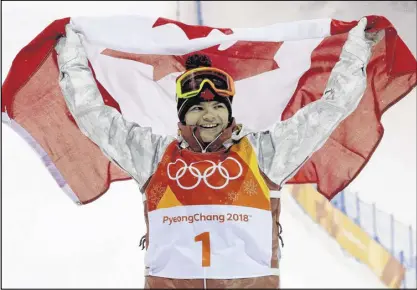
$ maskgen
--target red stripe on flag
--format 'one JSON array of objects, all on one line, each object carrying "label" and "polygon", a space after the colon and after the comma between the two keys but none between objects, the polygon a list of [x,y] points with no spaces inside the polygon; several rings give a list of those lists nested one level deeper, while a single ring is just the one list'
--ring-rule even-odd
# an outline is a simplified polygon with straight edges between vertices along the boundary
[{"label": "red stripe on flag", "polygon": [[[305,183],[317,183],[319,192],[330,199],[350,184],[368,162],[382,138],[384,129],[381,123],[381,117],[384,112],[410,92],[416,85],[416,60],[388,20],[383,17],[371,16],[368,20],[370,31],[385,30],[385,40],[377,44],[374,48],[373,55],[367,67],[368,81],[364,96],[357,109],[339,125],[322,148],[315,153],[311,158],[289,182],[294,184]],[[282,115],[283,120],[289,118],[298,110],[311,102],[321,98],[331,71],[338,60],[343,45],[346,40],[348,31],[356,25],[357,21],[351,22],[333,21],[331,25],[331,36],[323,40],[321,44],[313,51],[311,59],[311,67],[300,79],[296,90]]]},{"label": "red stripe on flag", "polygon": [[[59,73],[56,53],[54,49],[58,39],[65,34],[65,27],[69,22],[70,18],[65,18],[53,22],[46,28],[32,41],[20,51],[14,60],[7,77],[2,87],[2,112],[7,112],[9,117],[16,122],[31,135],[47,154],[41,158],[48,164],[52,163],[58,172],[51,173],[62,188],[66,182],[79,199],[81,203],[85,204],[95,200],[107,191],[111,182],[130,179],[132,178],[110,161],[103,154],[100,149],[79,130],[71,114],[68,110],[59,87]],[[106,104],[111,106],[120,111],[119,105],[96,79],[98,87]]]},{"label": "red stripe on flag", "polygon": [[19,90],[25,84],[44,62],[54,47],[57,40],[60,36],[65,34],[65,25],[70,22],[70,18],[65,18],[58,20],[56,20],[48,26],[18,53],[12,64],[11,68],[2,86],[2,112],[9,111],[9,116],[11,119],[14,115],[11,115],[13,103],[13,97]]}]

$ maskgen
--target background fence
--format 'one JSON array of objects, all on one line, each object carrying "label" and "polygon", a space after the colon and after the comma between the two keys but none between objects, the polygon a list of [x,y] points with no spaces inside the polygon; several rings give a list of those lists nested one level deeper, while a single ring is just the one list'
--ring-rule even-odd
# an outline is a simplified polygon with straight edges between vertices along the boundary
[{"label": "background fence", "polygon": [[330,202],[337,208],[350,218],[372,238],[390,252],[392,256],[396,258],[406,269],[405,277],[402,283],[402,288],[417,288],[417,275],[416,232],[411,225],[408,226],[396,220],[393,214],[389,214],[378,209],[375,204],[370,204],[363,201],[359,198],[357,194],[342,191]]},{"label": "background fence", "polygon": [[394,217],[376,208],[374,204],[370,205],[359,199],[357,195],[341,192],[330,202],[324,196],[317,192],[316,187],[310,184],[290,185],[287,188],[303,211],[307,214],[336,240],[344,251],[355,257],[358,261],[367,265],[380,279],[386,285],[391,288],[416,288],[417,273],[416,268],[416,254],[415,237],[416,233],[410,226],[406,226],[400,222],[396,221]]}]

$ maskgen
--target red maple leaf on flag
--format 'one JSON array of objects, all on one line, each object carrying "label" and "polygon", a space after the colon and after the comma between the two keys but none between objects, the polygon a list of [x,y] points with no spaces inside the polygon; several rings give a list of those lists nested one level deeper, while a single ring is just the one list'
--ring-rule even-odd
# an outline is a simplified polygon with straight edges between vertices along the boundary
[{"label": "red maple leaf on flag", "polygon": [[[281,46],[283,42],[272,42],[238,41],[230,47],[224,50],[219,50],[219,45],[179,56],[171,55],[139,54],[133,53],[129,53],[111,49],[105,49],[102,54],[112,57],[136,61],[153,66],[153,80],[157,81],[172,73],[185,71],[185,62],[188,56],[197,53],[204,54],[210,57],[212,62],[212,66],[223,70],[230,74],[235,81],[258,75],[279,68],[274,58],[278,50]],[[169,24],[174,24],[184,31],[189,40],[206,36],[215,28],[203,26],[194,26],[188,25],[175,21],[163,18],[158,18],[153,27]],[[223,28],[218,30],[227,35],[234,32],[230,29]]]},{"label": "red maple leaf on flag", "polygon": [[215,28],[207,26],[196,26],[188,25],[184,23],[177,21],[165,18],[159,17],[156,21],[152,27],[152,28],[164,25],[170,24],[174,24],[181,28],[187,36],[187,38],[191,40],[194,39],[208,36],[213,29],[216,29],[227,35],[233,34],[233,31],[229,28]]}]

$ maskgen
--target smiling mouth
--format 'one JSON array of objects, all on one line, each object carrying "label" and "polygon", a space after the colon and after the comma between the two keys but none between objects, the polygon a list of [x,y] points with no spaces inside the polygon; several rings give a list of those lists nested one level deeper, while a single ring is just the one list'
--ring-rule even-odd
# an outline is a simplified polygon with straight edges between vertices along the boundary
[{"label": "smiling mouth", "polygon": [[199,126],[202,128],[205,129],[211,129],[216,128],[220,125],[218,124],[204,124]]}]

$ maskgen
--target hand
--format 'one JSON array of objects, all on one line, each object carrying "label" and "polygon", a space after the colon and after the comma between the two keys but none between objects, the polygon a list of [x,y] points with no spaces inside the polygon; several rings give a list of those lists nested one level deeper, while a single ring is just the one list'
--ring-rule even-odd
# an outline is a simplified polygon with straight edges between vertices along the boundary
[{"label": "hand", "polygon": [[[384,31],[372,32],[367,31],[367,18],[362,17],[356,26],[349,31],[348,37],[343,48],[344,52],[353,55],[358,58],[366,65],[369,61],[372,55],[372,47],[380,41],[384,36]],[[342,56],[344,54],[342,51]]]},{"label": "hand", "polygon": [[65,28],[66,32],[65,36],[60,37],[55,47],[55,51],[57,52],[58,58],[58,64],[60,68],[70,61],[80,56],[84,51],[81,42],[80,38],[77,34],[68,24]]},{"label": "hand", "polygon": [[362,17],[356,26],[350,30],[349,35],[349,39],[355,38],[360,39],[367,44],[371,46],[373,46],[377,44],[384,36],[385,35],[384,30],[381,30],[376,32],[372,32],[366,31],[370,28],[367,29],[367,17]]},{"label": "hand", "polygon": [[62,52],[62,51],[66,44],[66,38],[67,37],[63,36],[61,37],[60,37],[55,47],[55,50],[59,56]]}]

